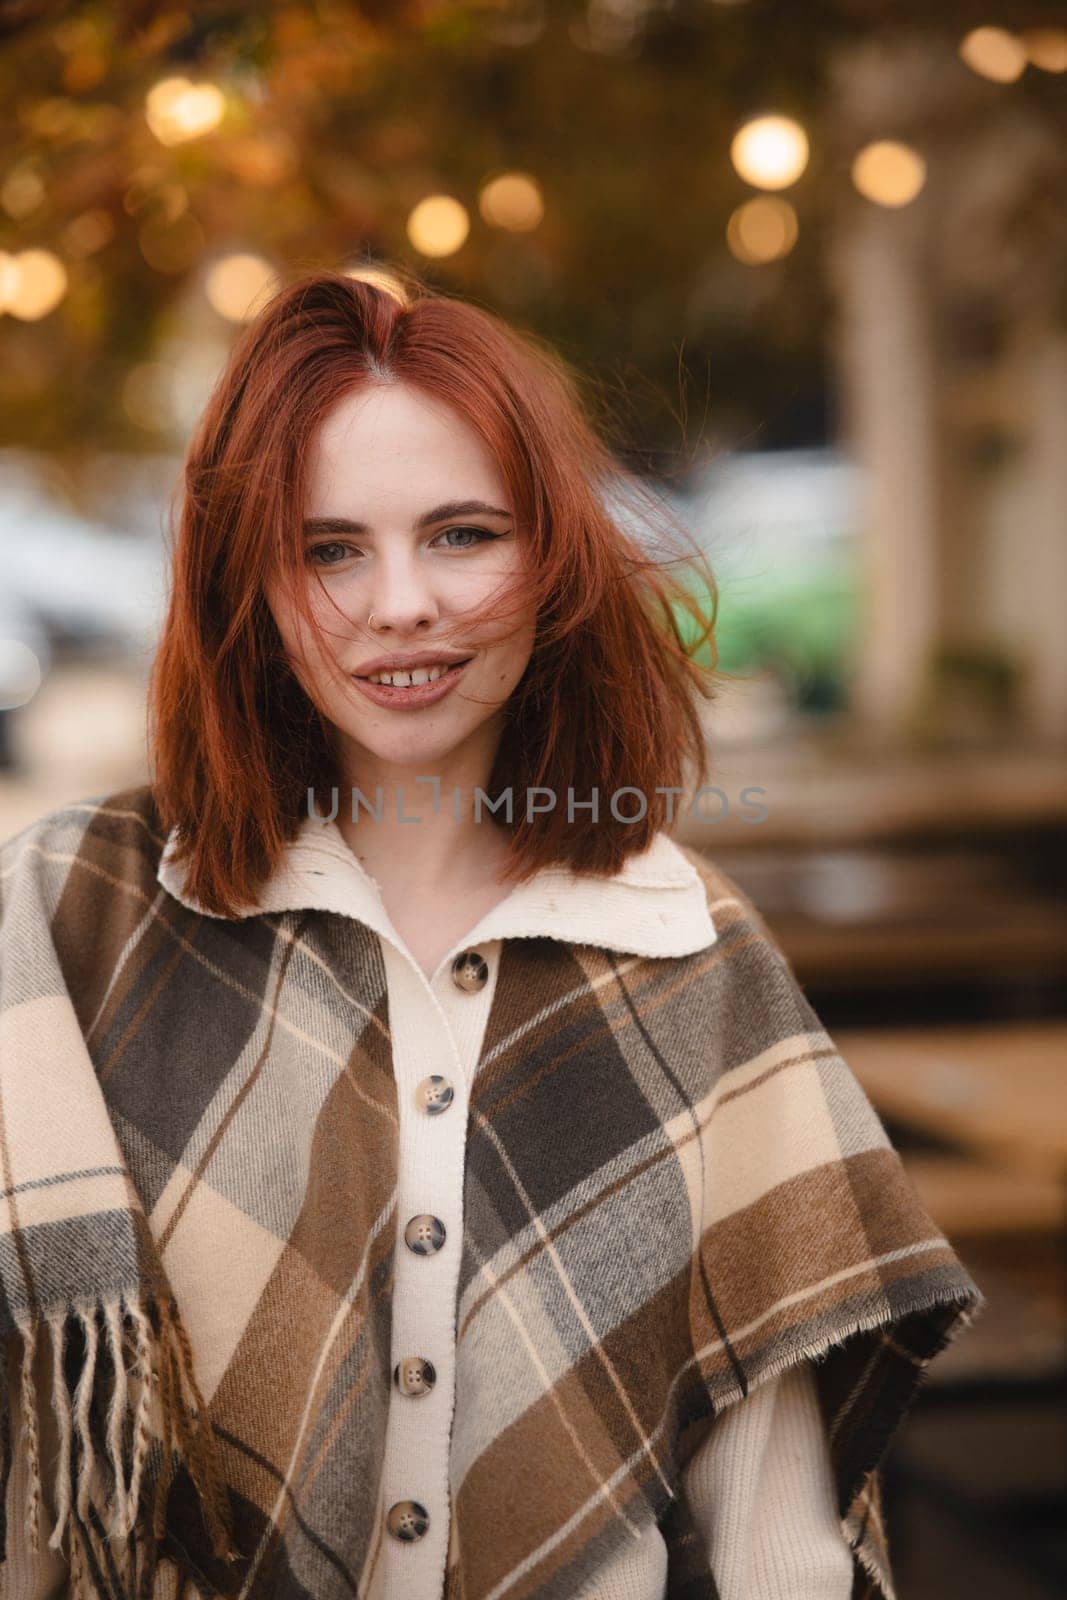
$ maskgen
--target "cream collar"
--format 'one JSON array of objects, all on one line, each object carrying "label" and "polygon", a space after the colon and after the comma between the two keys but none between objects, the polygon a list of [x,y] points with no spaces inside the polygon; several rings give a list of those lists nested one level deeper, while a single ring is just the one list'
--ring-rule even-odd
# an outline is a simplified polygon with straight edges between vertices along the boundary
[{"label": "cream collar", "polygon": [[[673,957],[701,951],[717,940],[702,878],[680,847],[661,830],[644,853],[629,858],[620,871],[610,878],[575,873],[557,866],[540,869],[528,882],[517,885],[468,932],[459,948],[505,938],[545,936],[644,956]],[[404,950],[382,901],[379,887],[346,843],[336,822],[305,817],[279,868],[264,885],[256,903],[237,912],[239,918],[265,913],[317,908],[353,917]],[[171,861],[176,830],[171,830],[159,864],[157,880],[178,902],[204,915],[214,915],[184,892],[184,869]]]}]

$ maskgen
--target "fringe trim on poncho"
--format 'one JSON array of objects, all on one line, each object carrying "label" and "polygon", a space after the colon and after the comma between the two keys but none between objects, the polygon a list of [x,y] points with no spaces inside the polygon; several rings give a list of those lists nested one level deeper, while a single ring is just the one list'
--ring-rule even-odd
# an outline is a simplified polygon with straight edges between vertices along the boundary
[{"label": "fringe trim on poncho", "polygon": [[[0,1564],[7,1555],[7,1501],[17,1421],[21,1420],[28,1461],[25,1526],[29,1550],[40,1551],[43,1484],[35,1360],[42,1342],[47,1342],[53,1376],[51,1400],[58,1427],[58,1449],[50,1491],[56,1520],[47,1545],[63,1553],[70,1566],[72,1600],[151,1600],[161,1553],[168,1495],[179,1465],[184,1465],[198,1493],[214,1554],[227,1563],[239,1558],[232,1541],[228,1502],[210,1419],[195,1377],[189,1340],[172,1297],[152,1297],[137,1301],[122,1295],[118,1300],[76,1303],[66,1311],[19,1322],[7,1354],[17,1357],[17,1417],[12,1415],[12,1388],[5,1382],[0,1410]],[[192,1575],[183,1572],[179,1594],[187,1594]],[[0,1594],[6,1591],[6,1567],[0,1565]]]}]

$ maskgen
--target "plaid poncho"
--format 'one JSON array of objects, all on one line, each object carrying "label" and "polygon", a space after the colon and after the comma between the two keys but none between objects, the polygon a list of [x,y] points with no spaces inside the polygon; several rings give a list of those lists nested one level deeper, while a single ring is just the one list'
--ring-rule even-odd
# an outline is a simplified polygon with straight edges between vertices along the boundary
[{"label": "plaid poncho", "polygon": [[[166,834],[147,785],[58,810],[0,848],[0,1146],[4,1178],[0,1320],[30,1454],[25,1526],[0,1530],[35,1547],[45,1462],[38,1449],[40,1407],[54,1406],[60,1445],[47,1487],[76,1596],[163,1597],[182,1591],[276,1600],[357,1596],[374,1526],[390,1389],[392,1264],[397,1244],[397,1103],[380,937],[358,920],[318,909],[212,919],[177,904],[156,881]],[[869,1104],[750,902],[716,866],[692,854],[715,910],[716,941],[698,954],[652,960],[542,937],[507,939],[469,1107],[456,1391],[488,1440],[455,1493],[444,1600],[564,1600],[654,1520],[668,1542],[668,1600],[714,1600],[709,1558],[681,1490],[681,1474],[718,1414],[774,1374],[814,1357],[844,1530],[856,1554],[855,1596],[892,1595],[874,1470],[930,1359],[973,1314],[981,1296],[917,1197]],[[542,1392],[494,1435],[493,1395],[528,1358],[535,1334]],[[307,1116],[240,1114],[268,1061],[275,1080],[297,1086]],[[205,1403],[189,1329],[215,1320],[232,1354]],[[199,1306],[190,1250],[223,1284],[232,1259],[234,1292]],[[35,1391],[35,1352],[46,1342],[52,1355],[53,1393]],[[252,1262],[235,1245],[251,1223],[272,1248]],[[14,1417],[3,1412],[3,1490],[10,1474]],[[181,1250],[181,1304],[170,1286]],[[503,1295],[522,1315],[494,1315]]]}]

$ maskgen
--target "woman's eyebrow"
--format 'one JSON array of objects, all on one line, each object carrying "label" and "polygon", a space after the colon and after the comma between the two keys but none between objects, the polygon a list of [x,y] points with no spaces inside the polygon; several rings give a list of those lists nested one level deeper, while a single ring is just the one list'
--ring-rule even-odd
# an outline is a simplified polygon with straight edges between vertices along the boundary
[{"label": "woman's eyebrow", "polygon": [[[416,528],[424,528],[439,522],[463,516],[484,515],[508,519],[513,514],[507,510],[476,499],[444,503],[421,515],[416,522]],[[372,531],[367,524],[347,518],[334,516],[304,519],[303,530],[306,535],[325,533],[348,533],[362,535]]]}]

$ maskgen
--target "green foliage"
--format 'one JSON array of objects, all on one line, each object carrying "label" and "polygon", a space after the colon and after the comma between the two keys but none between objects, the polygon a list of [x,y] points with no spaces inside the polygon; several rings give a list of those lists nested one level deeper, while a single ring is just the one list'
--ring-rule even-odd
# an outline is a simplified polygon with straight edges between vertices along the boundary
[{"label": "green foliage", "polygon": [[[853,551],[847,550],[804,563],[779,563],[755,581],[720,577],[716,637],[719,669],[728,674],[745,675],[765,667],[773,667],[794,685],[800,702],[824,695],[829,687],[842,685],[855,641],[861,591]],[[691,592],[699,597],[707,615],[712,601],[705,583],[694,574],[683,575]],[[696,625],[686,612],[679,612],[679,628],[689,641],[699,637]],[[707,646],[694,652],[697,660],[711,665]]]}]

